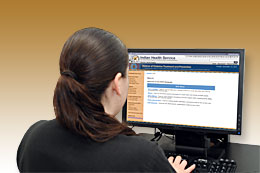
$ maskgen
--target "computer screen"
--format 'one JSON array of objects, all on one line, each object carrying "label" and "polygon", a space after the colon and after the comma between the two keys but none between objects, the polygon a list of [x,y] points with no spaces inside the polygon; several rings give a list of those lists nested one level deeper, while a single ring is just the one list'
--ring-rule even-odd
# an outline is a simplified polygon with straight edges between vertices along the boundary
[{"label": "computer screen", "polygon": [[138,126],[164,128],[169,128],[177,130],[184,130],[201,131],[241,135],[242,107],[243,81],[244,65],[244,49],[129,49],[129,86],[127,100],[124,106],[122,115],[124,121],[131,125]]}]

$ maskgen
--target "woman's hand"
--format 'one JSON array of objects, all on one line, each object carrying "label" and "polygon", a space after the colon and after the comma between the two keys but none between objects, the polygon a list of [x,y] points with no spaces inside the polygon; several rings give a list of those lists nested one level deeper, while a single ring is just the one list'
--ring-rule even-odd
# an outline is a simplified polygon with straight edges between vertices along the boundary
[{"label": "woman's hand", "polygon": [[174,161],[174,156],[173,158],[172,156],[168,158],[168,160],[171,165],[177,173],[188,173],[192,172],[195,168],[195,164],[194,164],[188,168],[186,170],[185,168],[187,165],[187,161],[185,160],[182,161],[182,160],[181,156],[177,156]]}]

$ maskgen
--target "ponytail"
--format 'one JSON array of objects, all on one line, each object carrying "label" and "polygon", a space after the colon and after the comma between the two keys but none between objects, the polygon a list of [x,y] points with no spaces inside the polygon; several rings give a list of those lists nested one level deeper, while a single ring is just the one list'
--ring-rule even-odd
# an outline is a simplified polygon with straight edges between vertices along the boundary
[{"label": "ponytail", "polygon": [[80,135],[89,137],[93,140],[97,142],[104,142],[120,134],[131,135],[135,135],[135,132],[124,124],[121,123],[116,119],[106,114],[104,110],[103,105],[93,97],[86,87],[78,82],[74,79],[69,76],[61,75],[57,83],[56,88],[54,94],[54,101],[53,101],[56,118],[59,122],[67,128]]}]

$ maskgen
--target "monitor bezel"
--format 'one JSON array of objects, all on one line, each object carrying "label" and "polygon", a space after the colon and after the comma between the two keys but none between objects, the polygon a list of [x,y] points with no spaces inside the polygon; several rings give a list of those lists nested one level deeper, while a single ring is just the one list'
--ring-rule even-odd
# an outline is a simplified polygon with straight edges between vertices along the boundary
[{"label": "monitor bezel", "polygon": [[175,125],[159,123],[139,122],[132,121],[128,121],[126,120],[127,112],[127,100],[125,103],[122,110],[122,121],[127,123],[128,125],[142,127],[149,127],[153,128],[166,129],[177,130],[198,132],[205,133],[231,134],[236,135],[241,135],[242,127],[242,113],[243,91],[244,77],[245,55],[245,49],[128,49],[128,52],[139,53],[238,53],[240,54],[239,67],[239,82],[238,86],[237,119],[237,125],[236,130],[232,130],[219,128],[208,128],[196,127]]}]

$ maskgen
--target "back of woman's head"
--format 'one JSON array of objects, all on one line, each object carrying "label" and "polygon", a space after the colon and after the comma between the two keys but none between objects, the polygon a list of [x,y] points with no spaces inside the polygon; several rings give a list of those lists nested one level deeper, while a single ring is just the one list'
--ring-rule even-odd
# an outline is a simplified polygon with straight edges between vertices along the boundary
[{"label": "back of woman's head", "polygon": [[132,135],[135,134],[132,130],[111,116],[105,113],[104,107],[101,103],[101,98],[106,89],[117,73],[121,73],[123,77],[125,77],[128,64],[128,55],[127,50],[123,43],[116,36],[109,32],[96,28],[87,28],[78,31],[71,36],[66,42],[62,50],[60,58],[60,71],[61,75],[57,83],[53,101],[56,118],[62,125],[76,133],[81,135],[90,137],[92,140],[100,142],[106,141],[120,134]]}]

